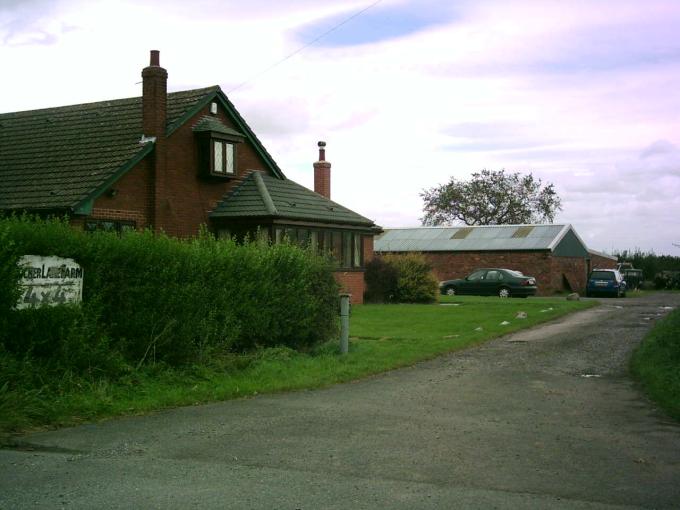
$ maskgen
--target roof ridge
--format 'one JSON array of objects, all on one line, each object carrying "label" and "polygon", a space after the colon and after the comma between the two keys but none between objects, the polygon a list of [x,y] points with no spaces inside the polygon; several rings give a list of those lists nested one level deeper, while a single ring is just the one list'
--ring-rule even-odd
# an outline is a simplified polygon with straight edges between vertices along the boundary
[{"label": "roof ridge", "polygon": [[[71,104],[41,108],[0,113],[0,117],[17,114],[38,113],[48,113],[52,111],[56,112],[67,109],[87,107],[93,107],[97,105],[104,105],[110,103],[116,103],[142,101],[142,95],[128,97],[102,100],[82,103]],[[202,92],[204,94],[221,90],[219,85],[212,85],[214,86],[168,92],[168,98],[182,94]]]},{"label": "roof ridge", "polygon": [[439,226],[426,226],[404,227],[393,227],[385,228],[385,230],[396,230],[437,229],[441,230],[448,229],[475,228],[502,228],[533,227],[560,227],[571,226],[567,223],[539,223],[535,224],[506,224],[484,225],[461,225]]},{"label": "roof ridge", "polygon": [[275,216],[279,215],[278,211],[273,201],[265,183],[262,177],[262,173],[258,171],[251,172],[251,174],[256,184],[259,193],[263,201],[268,214]]}]

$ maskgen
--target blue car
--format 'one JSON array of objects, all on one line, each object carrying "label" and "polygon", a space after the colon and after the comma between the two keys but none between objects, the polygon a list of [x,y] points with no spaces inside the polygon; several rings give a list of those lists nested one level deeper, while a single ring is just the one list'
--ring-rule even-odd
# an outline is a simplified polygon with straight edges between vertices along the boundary
[{"label": "blue car", "polygon": [[623,277],[619,271],[614,269],[593,269],[589,275],[586,288],[586,296],[595,296],[599,295],[615,297],[625,297],[626,293],[626,283]]}]

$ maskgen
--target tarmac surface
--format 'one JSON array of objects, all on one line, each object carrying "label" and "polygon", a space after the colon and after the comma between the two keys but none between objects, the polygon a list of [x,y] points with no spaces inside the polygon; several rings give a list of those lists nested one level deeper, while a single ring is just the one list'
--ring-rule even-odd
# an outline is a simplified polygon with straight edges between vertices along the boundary
[{"label": "tarmac surface", "polygon": [[0,508],[223,508],[248,509],[355,509],[545,508],[568,509],[643,508],[680,508],[680,426],[654,407],[627,374],[629,356],[655,321],[680,304],[680,294],[655,294],[644,298],[602,300],[603,305],[527,331],[500,338],[471,349],[375,377],[322,390],[280,394],[166,411],[20,437],[15,447],[0,449]]}]

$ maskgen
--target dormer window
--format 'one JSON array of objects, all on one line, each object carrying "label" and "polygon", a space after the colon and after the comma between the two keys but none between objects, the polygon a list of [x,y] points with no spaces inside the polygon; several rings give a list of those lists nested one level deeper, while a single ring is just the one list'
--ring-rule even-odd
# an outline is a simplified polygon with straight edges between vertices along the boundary
[{"label": "dormer window", "polygon": [[236,150],[234,144],[225,140],[213,139],[211,140],[212,148],[212,158],[211,173],[218,175],[235,175],[235,156]]},{"label": "dormer window", "polygon": [[229,178],[238,175],[238,158],[237,145],[243,142],[245,138],[243,134],[227,126],[218,118],[210,116],[204,116],[193,128],[197,138],[199,151],[201,173],[207,177]]}]

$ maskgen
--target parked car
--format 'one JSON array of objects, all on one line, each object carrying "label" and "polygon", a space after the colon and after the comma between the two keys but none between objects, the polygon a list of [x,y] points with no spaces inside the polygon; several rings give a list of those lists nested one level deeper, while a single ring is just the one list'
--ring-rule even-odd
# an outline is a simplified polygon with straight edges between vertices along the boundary
[{"label": "parked car", "polygon": [[607,295],[614,297],[625,297],[627,285],[624,278],[618,270],[614,269],[593,269],[589,275],[586,288],[586,296]]},{"label": "parked car", "polygon": [[484,268],[476,270],[464,279],[457,279],[440,282],[439,286],[441,294],[448,295],[496,295],[502,298],[513,297],[524,297],[535,295],[537,291],[536,281],[534,277],[524,275],[518,271],[501,268]]}]

